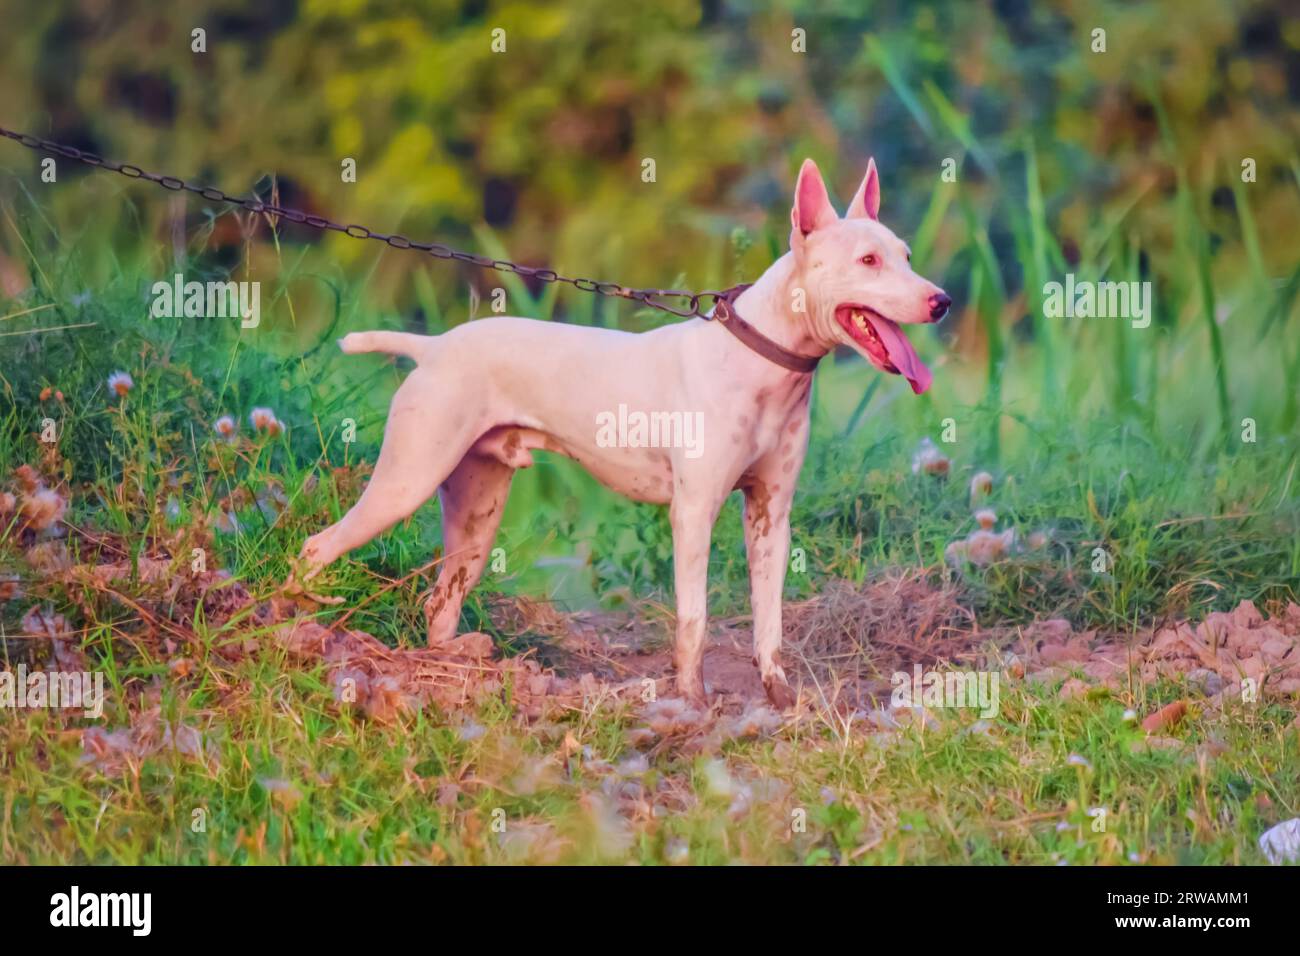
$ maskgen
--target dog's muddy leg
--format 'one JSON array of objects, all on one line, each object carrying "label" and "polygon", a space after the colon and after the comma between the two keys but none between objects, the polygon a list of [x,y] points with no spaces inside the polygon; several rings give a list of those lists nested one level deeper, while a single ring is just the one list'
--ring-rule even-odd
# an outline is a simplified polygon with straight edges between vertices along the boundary
[{"label": "dog's muddy leg", "polygon": [[[782,638],[782,596],[790,545],[790,528],[789,517],[791,494],[778,485],[775,489],[759,479],[744,489],[743,523],[751,585],[751,601],[754,625],[754,653],[764,687],[771,703],[780,710],[794,705],[795,698],[780,662],[779,650]],[[793,480],[788,478],[788,484],[793,488]]]},{"label": "dog's muddy leg", "polygon": [[690,496],[679,486],[671,502],[670,518],[673,534],[675,589],[677,613],[675,653],[677,691],[693,703],[702,707],[706,702],[703,678],[703,651],[707,630],[707,573],[712,526],[716,518],[719,504],[704,496]]},{"label": "dog's muddy leg", "polygon": [[428,641],[430,646],[455,638],[464,597],[478,582],[484,570],[504,509],[514,468],[494,458],[471,452],[459,463],[439,489],[443,525],[444,559],[436,583],[425,604],[425,613],[428,624]]},{"label": "dog's muddy leg", "polygon": [[481,428],[467,415],[445,416],[446,405],[438,401],[439,395],[430,386],[430,373],[418,369],[398,388],[392,403],[381,450],[372,475],[359,500],[338,522],[306,540],[300,556],[307,565],[305,578],[309,578],[342,555],[362,545],[410,515],[431,496],[465,454]]}]

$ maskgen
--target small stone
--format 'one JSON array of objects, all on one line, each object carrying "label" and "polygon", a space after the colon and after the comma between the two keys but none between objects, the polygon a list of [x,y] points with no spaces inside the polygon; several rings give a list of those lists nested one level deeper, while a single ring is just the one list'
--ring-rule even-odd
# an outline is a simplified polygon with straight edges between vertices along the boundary
[{"label": "small stone", "polygon": [[1062,700],[1071,700],[1085,697],[1088,693],[1089,689],[1089,685],[1080,679],[1075,678],[1071,678],[1064,683],[1058,692],[1058,697]]},{"label": "small stone", "polygon": [[1278,824],[1263,833],[1258,842],[1261,850],[1270,863],[1276,865],[1300,861],[1300,818],[1295,818]]},{"label": "small stone", "polygon": [[1217,672],[1204,668],[1199,668],[1189,671],[1186,678],[1188,685],[1205,695],[1210,696],[1220,693],[1226,684],[1223,679]]},{"label": "small stone", "polygon": [[1074,642],[1067,644],[1047,644],[1039,651],[1039,657],[1045,664],[1052,665],[1063,663],[1080,663],[1088,660],[1089,652],[1086,646]]},{"label": "small stone", "polygon": [[461,656],[473,659],[491,658],[494,648],[492,638],[488,634],[481,632],[471,632],[459,636],[438,646],[437,649],[456,656]]}]

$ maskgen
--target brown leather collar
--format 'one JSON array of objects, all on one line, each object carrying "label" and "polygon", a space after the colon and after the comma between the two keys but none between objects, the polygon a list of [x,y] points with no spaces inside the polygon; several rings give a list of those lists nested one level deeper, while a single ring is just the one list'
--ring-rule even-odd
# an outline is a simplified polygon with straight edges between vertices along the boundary
[{"label": "brown leather collar", "polygon": [[742,318],[735,309],[734,301],[749,285],[734,286],[718,296],[712,316],[743,344],[755,353],[788,370],[799,373],[810,373],[814,371],[821,357],[806,356],[787,349],[764,335]]}]

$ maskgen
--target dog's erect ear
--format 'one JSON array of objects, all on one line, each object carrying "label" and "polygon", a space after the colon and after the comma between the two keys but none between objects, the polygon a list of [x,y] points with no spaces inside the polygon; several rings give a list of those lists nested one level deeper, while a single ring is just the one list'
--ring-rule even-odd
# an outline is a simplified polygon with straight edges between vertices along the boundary
[{"label": "dog's erect ear", "polygon": [[847,211],[846,218],[869,218],[873,220],[878,219],[880,203],[880,192],[879,179],[874,159],[871,158],[864,178]]},{"label": "dog's erect ear", "polygon": [[810,159],[805,159],[800,171],[796,186],[794,203],[791,214],[793,230],[792,241],[797,237],[804,236],[839,219],[830,202],[823,179],[815,163]]}]

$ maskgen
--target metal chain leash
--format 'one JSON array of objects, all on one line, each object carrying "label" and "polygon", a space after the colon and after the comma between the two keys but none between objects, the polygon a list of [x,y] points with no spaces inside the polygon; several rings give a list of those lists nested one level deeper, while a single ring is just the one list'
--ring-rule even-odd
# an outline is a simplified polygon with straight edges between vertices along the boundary
[{"label": "metal chain leash", "polygon": [[[457,250],[441,244],[417,242],[399,234],[383,234],[357,224],[344,225],[320,216],[308,214],[255,199],[232,196],[215,187],[194,185],[176,177],[156,174],[131,164],[109,160],[80,149],[0,127],[0,134],[31,149],[48,152],[95,167],[117,172],[129,178],[147,180],[173,191],[188,191],[213,202],[229,203],[254,213],[270,215],[318,229],[337,231],[353,238],[378,240],[395,249],[411,249],[427,253],[438,259],[453,260],[550,283],[565,283],[583,291],[610,297],[626,298],[680,317],[710,318],[705,306],[705,299],[715,304],[725,295],[724,291],[693,292],[684,290],[631,288],[615,283],[562,275],[550,269],[528,267],[509,261]],[[687,300],[684,307],[676,307],[655,299],[682,298]]]}]

